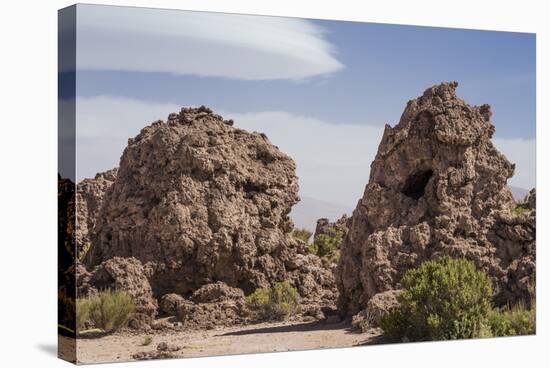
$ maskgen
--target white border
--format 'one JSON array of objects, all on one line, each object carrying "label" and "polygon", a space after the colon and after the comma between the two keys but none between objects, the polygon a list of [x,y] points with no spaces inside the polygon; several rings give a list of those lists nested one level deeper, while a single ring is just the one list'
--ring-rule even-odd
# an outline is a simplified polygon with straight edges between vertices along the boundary
[{"label": "white border", "polygon": [[[21,1],[2,2],[0,14],[1,80],[2,90],[0,150],[2,176],[0,182],[1,266],[0,338],[2,342],[1,364],[8,367],[21,365],[49,367],[67,364],[56,359],[51,351],[56,343],[56,197],[57,41],[57,9],[73,3],[69,1]],[[537,177],[538,215],[537,284],[538,332],[536,337],[507,338],[454,342],[391,345],[303,352],[249,355],[140,363],[121,363],[116,367],[161,366],[209,367],[214,366],[241,367],[338,367],[344,365],[376,366],[467,367],[471,366],[502,367],[536,367],[544,364],[548,344],[549,320],[545,314],[548,298],[548,269],[550,265],[547,248],[550,244],[546,227],[548,203],[545,189],[549,184],[544,159],[549,153],[548,121],[549,85],[548,77],[550,36],[544,1],[479,1],[465,0],[452,2],[415,0],[366,2],[362,1],[219,0],[91,1],[87,3],[160,7],[165,8],[350,20],[389,23],[530,32],[537,32]]]}]

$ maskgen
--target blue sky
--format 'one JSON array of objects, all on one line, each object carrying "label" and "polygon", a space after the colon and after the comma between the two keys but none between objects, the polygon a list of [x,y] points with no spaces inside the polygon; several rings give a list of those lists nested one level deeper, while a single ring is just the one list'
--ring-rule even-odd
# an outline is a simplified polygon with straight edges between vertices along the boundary
[{"label": "blue sky", "polygon": [[[408,100],[419,95],[431,85],[452,80],[459,81],[458,94],[471,104],[490,103],[496,128],[495,143],[519,168],[511,184],[525,188],[535,186],[535,35],[529,34],[333,21],[233,15],[147,9],[79,5],[77,42],[77,115],[79,119],[80,179],[116,165],[126,139],[152,120],[165,117],[180,106],[208,105],[246,129],[265,131],[272,141],[296,159],[301,183],[301,194],[353,207],[367,182],[369,166],[377,147],[383,125],[396,123]],[[111,148],[94,149],[98,145]]]}]

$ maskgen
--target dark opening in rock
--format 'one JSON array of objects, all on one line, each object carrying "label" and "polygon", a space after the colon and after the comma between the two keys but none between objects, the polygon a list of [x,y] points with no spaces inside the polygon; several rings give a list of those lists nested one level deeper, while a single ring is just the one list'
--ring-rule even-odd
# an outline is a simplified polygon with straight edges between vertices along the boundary
[{"label": "dark opening in rock", "polygon": [[425,170],[413,174],[408,178],[402,191],[402,193],[411,198],[417,200],[424,195],[426,186],[429,180],[433,174],[433,170]]}]

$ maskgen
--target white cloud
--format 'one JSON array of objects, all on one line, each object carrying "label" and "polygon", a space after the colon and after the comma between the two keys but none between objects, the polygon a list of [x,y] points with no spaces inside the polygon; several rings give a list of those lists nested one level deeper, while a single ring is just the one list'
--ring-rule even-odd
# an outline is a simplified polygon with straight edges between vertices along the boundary
[{"label": "white cloud", "polygon": [[142,71],[149,72],[167,72],[183,75],[211,76],[253,80],[270,79],[302,79],[318,75],[335,73],[344,67],[335,57],[334,47],[324,38],[323,29],[308,20],[289,18],[138,8],[84,5],[79,5],[77,18],[78,30],[78,48],[77,69]]},{"label": "white cloud", "polygon": [[96,173],[108,170],[118,165],[120,157],[128,143],[128,138],[136,136],[142,128],[154,121],[160,119],[165,120],[170,112],[178,112],[181,107],[176,105],[146,102],[127,98],[97,96],[99,97],[78,97],[76,101],[77,141],[77,180],[95,176]]},{"label": "white cloud", "polygon": [[[384,128],[365,125],[330,124],[320,120],[283,112],[234,113],[226,111],[217,111],[226,118],[234,119],[235,126],[251,131],[259,131],[265,133],[271,142],[293,158],[297,165],[297,173],[300,179],[300,195],[321,200],[348,208],[355,208],[357,201],[362,195],[369,177],[370,165],[375,156]],[[97,172],[107,170],[117,165],[129,137],[134,137],[146,125],[158,119],[165,119],[169,113],[179,111],[180,105],[155,103],[115,97],[79,97],[77,101],[78,179],[94,176]],[[512,161],[516,163],[516,175],[509,181],[510,185],[531,189],[535,184],[535,140],[505,139],[496,138],[493,143]]]}]

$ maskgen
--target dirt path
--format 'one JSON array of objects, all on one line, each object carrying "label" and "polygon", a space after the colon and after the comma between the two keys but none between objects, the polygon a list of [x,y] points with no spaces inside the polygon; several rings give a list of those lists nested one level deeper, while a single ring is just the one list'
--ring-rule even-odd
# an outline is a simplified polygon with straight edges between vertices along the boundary
[{"label": "dirt path", "polygon": [[180,347],[178,351],[171,353],[174,357],[194,357],[265,352],[273,352],[354,346],[379,342],[380,334],[370,333],[359,334],[350,330],[350,325],[345,323],[327,324],[320,322],[302,323],[282,322],[280,323],[265,323],[247,326],[232,327],[205,331],[171,332],[151,334],[152,342],[149,346],[142,346],[145,334],[139,335],[126,333],[122,333],[95,339],[79,339],[77,343],[78,363],[96,363],[135,360],[134,355],[141,352],[155,354],[159,343],[165,342],[169,345]]}]

